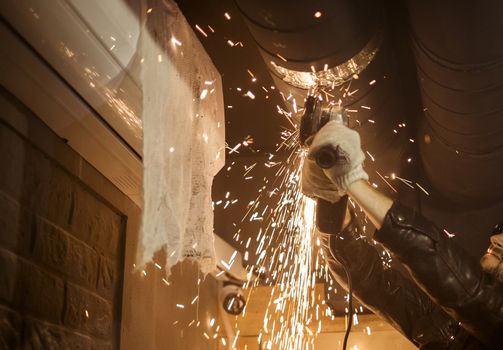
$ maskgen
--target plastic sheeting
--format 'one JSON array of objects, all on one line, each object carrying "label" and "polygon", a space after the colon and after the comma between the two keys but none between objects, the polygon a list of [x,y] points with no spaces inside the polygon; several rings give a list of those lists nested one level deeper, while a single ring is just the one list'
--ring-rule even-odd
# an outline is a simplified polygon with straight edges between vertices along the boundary
[{"label": "plastic sheeting", "polygon": [[143,91],[143,153],[144,157],[143,202],[143,213],[141,234],[137,260],[138,265],[142,266],[151,261],[156,252],[165,248],[167,255],[166,271],[168,275],[172,266],[187,257],[199,262],[202,272],[207,273],[216,267],[213,230],[213,215],[211,192],[213,177],[223,167],[225,154],[223,96],[220,76],[175,3],[171,1],[153,1],[144,9],[147,21],[143,27],[140,41],[141,69],[140,77]]}]

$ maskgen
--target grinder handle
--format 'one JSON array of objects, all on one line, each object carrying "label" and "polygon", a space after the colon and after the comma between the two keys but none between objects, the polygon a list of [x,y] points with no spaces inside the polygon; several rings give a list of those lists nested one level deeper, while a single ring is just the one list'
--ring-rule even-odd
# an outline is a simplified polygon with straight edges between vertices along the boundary
[{"label": "grinder handle", "polygon": [[337,164],[340,164],[347,161],[345,157],[340,154],[338,147],[334,149],[332,146],[328,145],[319,149],[314,155],[317,165],[323,169],[328,169],[332,167]]},{"label": "grinder handle", "polygon": [[346,213],[346,209],[348,201],[348,196],[344,195],[337,203],[332,203],[320,198],[317,200],[316,215],[316,224],[319,231],[324,233],[333,234],[337,234],[341,232],[343,228],[343,224]]}]

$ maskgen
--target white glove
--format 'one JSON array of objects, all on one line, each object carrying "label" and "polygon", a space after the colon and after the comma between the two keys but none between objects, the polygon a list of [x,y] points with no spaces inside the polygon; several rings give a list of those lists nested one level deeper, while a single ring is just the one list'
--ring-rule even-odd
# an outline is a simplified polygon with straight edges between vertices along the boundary
[{"label": "white glove", "polygon": [[321,168],[317,165],[315,161],[306,157],[302,170],[301,186],[303,194],[312,198],[321,198],[333,203],[337,202],[344,193],[340,193],[337,187],[325,174]]},{"label": "white glove", "polygon": [[491,274],[496,276],[499,281],[503,282],[503,233],[491,236],[491,244],[486,253],[481,259],[480,262],[483,270]]},{"label": "white glove", "polygon": [[[334,202],[335,196],[333,192],[335,191],[339,197],[345,194],[350,184],[361,179],[368,180],[368,174],[364,171],[362,166],[365,156],[361,148],[360,137],[358,133],[341,124],[331,121],[324,126],[315,136],[310,147],[308,155],[303,168],[303,179],[302,183],[304,193]],[[328,169],[322,169],[318,167],[314,161],[314,156],[318,150],[329,145],[338,152],[344,158],[339,163]],[[325,175],[325,179],[321,175],[321,171]],[[331,183],[326,182],[328,178]]]}]

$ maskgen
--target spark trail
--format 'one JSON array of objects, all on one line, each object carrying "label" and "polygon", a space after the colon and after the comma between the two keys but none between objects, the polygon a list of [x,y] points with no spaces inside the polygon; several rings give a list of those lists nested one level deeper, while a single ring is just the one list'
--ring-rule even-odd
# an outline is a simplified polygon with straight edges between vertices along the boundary
[{"label": "spark trail", "polygon": [[[263,195],[256,200],[245,217],[252,218],[263,217],[264,227],[257,237],[258,247],[256,251],[258,258],[252,269],[267,275],[266,283],[273,287],[263,322],[263,327],[259,335],[259,343],[265,344],[266,349],[279,349],[284,350],[309,349],[313,347],[314,340],[321,327],[320,312],[314,312],[317,299],[324,299],[323,295],[316,296],[315,283],[320,279],[332,284],[321,250],[316,250],[316,236],[314,224],[315,201],[303,195],[300,188],[302,167],[306,151],[300,149],[295,132],[289,132],[280,148],[284,147],[290,152],[286,161],[282,162],[276,173],[276,187],[270,192],[279,194],[279,198],[274,205],[266,204]],[[258,279],[251,278],[246,285],[252,288],[258,285]]]}]

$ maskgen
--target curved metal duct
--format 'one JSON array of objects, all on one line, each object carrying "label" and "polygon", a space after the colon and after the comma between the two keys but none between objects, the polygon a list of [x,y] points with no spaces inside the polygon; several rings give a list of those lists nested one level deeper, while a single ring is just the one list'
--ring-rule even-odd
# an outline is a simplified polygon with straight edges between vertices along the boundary
[{"label": "curved metal duct", "polygon": [[[372,157],[378,155],[379,171],[389,173],[398,170],[397,165],[404,152],[403,142],[406,132],[395,134],[392,126],[404,121],[400,119],[403,110],[399,96],[399,78],[395,68],[394,59],[387,35],[383,25],[383,12],[378,2],[362,0],[327,0],[312,2],[301,0],[292,1],[242,0],[235,0],[268,67],[275,83],[292,111],[303,105],[309,89],[316,87],[325,100],[339,102],[350,111],[350,126],[357,126],[361,134],[364,148],[370,152],[367,164],[373,169]],[[378,177],[371,171],[370,176]]]},{"label": "curved metal duct", "polygon": [[[279,0],[275,1],[259,0],[235,0],[277,86],[287,97],[291,94],[302,106],[308,85],[314,86],[318,81],[312,80],[313,72],[323,72],[342,83],[349,80],[367,66],[379,48],[381,38],[376,33],[380,26],[380,16],[374,15],[380,11],[373,6],[371,1],[353,0],[336,1],[324,0],[315,2]],[[307,78],[298,85],[294,82],[301,75]]]},{"label": "curved metal duct", "polygon": [[486,0],[475,2],[454,0],[444,1],[423,0],[419,1],[409,1],[409,12],[413,31],[412,42],[418,73],[424,109],[424,117],[421,123],[420,136],[420,152],[425,170],[430,180],[440,193],[460,204],[472,206],[483,206],[503,198],[503,182],[501,178],[503,158],[503,42],[500,37],[503,32],[503,2]]},{"label": "curved metal duct", "polygon": [[279,0],[275,1],[259,0],[255,1],[245,0],[235,0],[247,22],[249,28],[267,62],[273,61],[277,64],[292,70],[303,71],[310,71],[312,65],[316,71],[321,71],[326,63],[331,68],[355,56],[368,42],[370,38],[375,32],[380,20],[379,16],[374,15],[379,11],[371,1],[361,0],[351,0],[337,1],[323,0],[314,2]]}]

